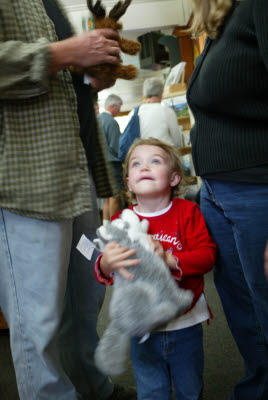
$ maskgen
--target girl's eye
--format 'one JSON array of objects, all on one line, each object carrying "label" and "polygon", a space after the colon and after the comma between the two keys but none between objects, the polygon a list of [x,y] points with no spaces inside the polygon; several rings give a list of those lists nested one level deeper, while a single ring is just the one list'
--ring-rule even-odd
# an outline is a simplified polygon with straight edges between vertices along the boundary
[{"label": "girl's eye", "polygon": [[139,162],[133,162],[132,165],[132,167],[136,167],[140,165]]},{"label": "girl's eye", "polygon": [[156,164],[160,164],[160,160],[156,159],[155,159],[151,161],[153,162],[151,163]]}]

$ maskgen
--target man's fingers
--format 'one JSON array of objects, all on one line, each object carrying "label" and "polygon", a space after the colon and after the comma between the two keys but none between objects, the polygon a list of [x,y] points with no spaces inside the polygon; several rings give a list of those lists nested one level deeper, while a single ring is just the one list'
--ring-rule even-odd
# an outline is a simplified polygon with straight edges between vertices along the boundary
[{"label": "man's fingers", "polygon": [[118,57],[112,56],[106,56],[104,60],[103,61],[104,63],[113,64],[115,65],[120,63],[120,59]]},{"label": "man's fingers", "polygon": [[96,32],[100,32],[101,33],[107,38],[111,39],[115,39],[117,42],[119,39],[119,35],[115,30],[107,28],[102,28],[104,29],[100,29],[96,30]]},{"label": "man's fingers", "polygon": [[108,46],[113,49],[115,49],[120,52],[119,42],[118,44],[118,42],[114,40],[106,39],[106,42],[107,46]]}]

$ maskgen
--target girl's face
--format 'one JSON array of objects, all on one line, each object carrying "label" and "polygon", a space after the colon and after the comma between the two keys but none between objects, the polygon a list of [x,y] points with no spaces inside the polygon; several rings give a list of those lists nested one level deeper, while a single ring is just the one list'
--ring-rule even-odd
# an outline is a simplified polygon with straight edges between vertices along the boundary
[{"label": "girl's face", "polygon": [[140,145],[134,149],[130,157],[129,162],[127,182],[129,190],[133,192],[137,198],[161,197],[166,195],[170,197],[171,187],[175,186],[179,181],[180,177],[178,173],[172,173],[168,155],[161,147],[150,145]]}]

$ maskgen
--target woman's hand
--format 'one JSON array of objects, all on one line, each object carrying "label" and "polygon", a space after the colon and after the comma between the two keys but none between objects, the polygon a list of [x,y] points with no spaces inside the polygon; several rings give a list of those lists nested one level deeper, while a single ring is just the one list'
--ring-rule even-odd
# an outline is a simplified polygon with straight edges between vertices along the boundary
[{"label": "woman's hand", "polygon": [[109,276],[112,273],[116,271],[123,277],[126,279],[132,279],[134,275],[128,272],[126,268],[137,265],[141,260],[136,258],[137,259],[130,259],[128,258],[136,253],[136,249],[130,249],[127,247],[121,247],[117,242],[111,242],[105,246],[102,257],[100,261],[100,268],[102,272],[105,276]]}]

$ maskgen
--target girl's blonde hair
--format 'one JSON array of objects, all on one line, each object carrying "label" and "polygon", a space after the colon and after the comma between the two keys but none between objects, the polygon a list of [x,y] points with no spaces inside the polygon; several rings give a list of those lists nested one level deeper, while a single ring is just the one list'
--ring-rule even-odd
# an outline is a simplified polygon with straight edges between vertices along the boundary
[{"label": "girl's blonde hair", "polygon": [[195,38],[206,32],[211,39],[215,39],[219,34],[224,21],[229,12],[232,7],[233,3],[238,0],[190,0],[192,5],[193,11],[193,19],[191,25],[190,31]]},{"label": "girl's blonde hair", "polygon": [[[129,163],[131,155],[134,149],[139,146],[146,145],[152,146],[156,146],[161,148],[167,153],[170,164],[170,174],[177,172],[181,177],[180,182],[175,186],[171,188],[171,198],[179,197],[185,190],[181,188],[194,182],[194,177],[186,177],[184,173],[184,169],[181,161],[179,151],[174,147],[170,145],[155,138],[151,138],[145,139],[137,138],[130,147],[126,156],[123,173],[124,181],[127,188],[127,180],[129,167]],[[127,189],[126,196],[130,202],[137,200],[135,194]]]}]

